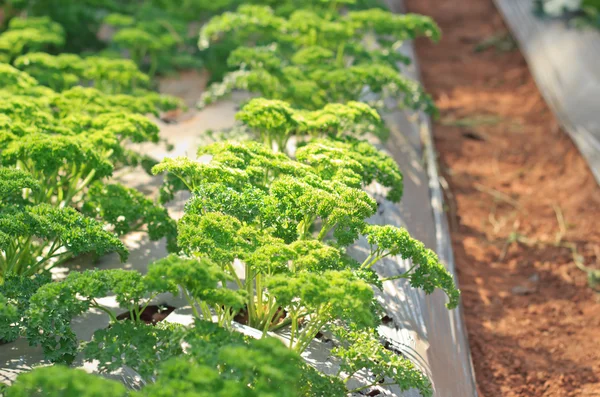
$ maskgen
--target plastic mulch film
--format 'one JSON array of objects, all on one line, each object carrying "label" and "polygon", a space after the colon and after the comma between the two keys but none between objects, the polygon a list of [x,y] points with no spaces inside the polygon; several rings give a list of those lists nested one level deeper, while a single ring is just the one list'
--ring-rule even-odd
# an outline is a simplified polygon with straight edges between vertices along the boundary
[{"label": "plastic mulch film", "polygon": [[[427,295],[410,287],[406,281],[385,282],[383,291],[378,296],[390,320],[380,327],[380,331],[390,348],[410,359],[426,373],[432,381],[436,397],[477,397],[469,348],[460,307],[450,311],[445,308],[446,296],[440,291]],[[379,212],[370,221],[377,224],[389,224],[406,227],[411,234],[436,252],[456,278],[450,238],[443,206],[443,197],[440,186],[435,153],[431,143],[431,123],[426,115],[396,111],[386,115],[386,121],[390,130],[389,140],[380,147],[388,152],[399,164],[404,174],[405,192],[402,202],[398,205],[384,200],[385,191],[375,183],[368,190],[381,204]],[[237,101],[223,101],[200,111],[192,110],[186,122],[171,124],[157,123],[161,128],[160,134],[174,144],[174,150],[167,153],[155,146],[148,146],[146,153],[158,159],[180,155],[193,155],[203,139],[205,130],[223,130],[233,125]],[[27,346],[27,341],[21,340],[0,346],[0,382],[11,382],[18,374],[44,362],[40,349]],[[126,242],[131,252],[127,267],[144,272],[148,262],[166,255],[165,242],[149,242],[144,235],[134,234]],[[100,312],[91,312],[73,320],[73,329],[81,340],[89,340],[94,330],[108,326],[108,317]],[[328,347],[316,340],[308,349],[304,359],[326,373],[335,372],[335,363],[330,361]],[[160,185],[160,180],[140,172],[117,176],[122,183],[144,191]],[[167,317],[168,321],[185,323],[190,321],[183,300],[162,294],[156,300],[180,308]],[[384,276],[398,274],[411,268],[411,262],[389,258],[378,265],[377,271]],[[125,368],[111,376],[135,387],[140,386],[134,373]],[[379,391],[381,396],[418,397],[418,393],[412,390],[405,392],[392,388]],[[362,239],[350,252],[359,260],[367,255],[368,244]],[[168,209],[173,216],[180,216],[186,197],[178,197]],[[99,268],[122,267],[115,256],[102,258]],[[417,65],[413,64],[403,70],[410,78],[419,79]],[[414,59],[412,44],[406,43],[402,50],[407,55]],[[76,364],[94,372],[93,367],[78,360]],[[399,1],[394,0],[392,7],[396,12],[401,10]],[[105,304],[116,304],[110,296]],[[191,85],[182,79],[180,84]]]},{"label": "plastic mulch film", "polygon": [[[432,380],[436,397],[477,397],[474,372],[461,307],[451,311],[445,308],[445,295],[438,291],[431,295],[426,295],[401,282],[387,283],[381,298],[383,304],[393,321],[392,325],[380,327],[380,331],[392,341],[392,345],[423,368]],[[432,145],[432,128],[430,118],[423,113],[415,114],[396,112],[389,115],[386,120],[391,132],[385,148],[396,160],[404,174],[405,194],[400,205],[383,202],[380,219],[373,219],[373,223],[386,223],[406,227],[413,237],[419,239],[436,252],[458,283],[446,215],[443,208],[443,195],[440,184],[435,151]],[[406,43],[401,50],[413,60],[412,66],[403,69],[404,74],[418,81],[420,77],[412,43]],[[409,265],[397,260],[391,260],[376,269],[381,273],[397,274],[398,267],[407,269]],[[404,12],[403,0],[388,0],[388,4],[394,12]]]},{"label": "plastic mulch film", "polygon": [[596,179],[600,184],[600,31],[592,28],[578,28],[569,26],[564,20],[537,17],[533,12],[534,7],[533,0],[494,0],[518,42],[542,94],[554,113],[586,159]]}]

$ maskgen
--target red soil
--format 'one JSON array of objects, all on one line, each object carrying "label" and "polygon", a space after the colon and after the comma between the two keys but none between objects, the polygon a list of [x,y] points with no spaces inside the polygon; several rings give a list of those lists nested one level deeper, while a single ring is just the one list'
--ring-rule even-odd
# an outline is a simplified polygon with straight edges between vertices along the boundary
[{"label": "red soil", "polygon": [[443,173],[448,183],[447,196],[452,235],[470,343],[481,397],[518,396],[600,396],[600,296],[588,286],[585,273],[576,267],[569,244],[573,244],[587,266],[600,268],[600,190],[584,160],[568,136],[563,132],[542,98],[519,51],[493,48],[478,52],[473,49],[486,38],[508,32],[492,0],[406,0],[409,11],[432,16],[441,26],[445,36],[440,44],[418,41],[417,49],[426,88],[434,95],[442,116],[435,124],[435,138]]}]

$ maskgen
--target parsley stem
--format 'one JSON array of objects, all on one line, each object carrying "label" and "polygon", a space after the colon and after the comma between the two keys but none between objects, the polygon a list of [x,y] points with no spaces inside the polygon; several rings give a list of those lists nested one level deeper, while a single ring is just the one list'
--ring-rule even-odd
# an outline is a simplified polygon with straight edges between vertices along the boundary
[{"label": "parsley stem", "polygon": [[382,282],[387,281],[391,281],[399,279],[405,279],[409,277],[411,272],[419,265],[413,265],[410,269],[400,275],[383,278],[381,280]]},{"label": "parsley stem", "polygon": [[111,323],[115,323],[118,322],[118,321],[115,315],[112,311],[105,307],[100,305],[94,300],[93,299],[89,307],[92,307],[102,311],[108,314]]}]

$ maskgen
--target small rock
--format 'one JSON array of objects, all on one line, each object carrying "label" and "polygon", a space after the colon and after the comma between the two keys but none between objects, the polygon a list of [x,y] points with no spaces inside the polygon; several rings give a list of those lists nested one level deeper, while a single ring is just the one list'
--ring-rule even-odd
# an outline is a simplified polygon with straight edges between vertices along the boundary
[{"label": "small rock", "polygon": [[526,295],[531,294],[536,292],[538,288],[538,284],[540,279],[539,274],[535,273],[531,275],[525,283],[521,285],[518,285],[512,288],[512,293],[515,295]]},{"label": "small rock", "polygon": [[540,277],[539,274],[535,273],[534,274],[530,276],[528,280],[533,283],[538,283],[540,281]]},{"label": "small rock", "polygon": [[468,131],[461,134],[466,138],[471,140],[480,141],[486,141],[485,137],[481,135],[476,132],[472,131]]},{"label": "small rock", "polygon": [[512,293],[515,295],[527,295],[536,292],[536,288],[534,288],[527,286],[519,285],[512,288]]}]

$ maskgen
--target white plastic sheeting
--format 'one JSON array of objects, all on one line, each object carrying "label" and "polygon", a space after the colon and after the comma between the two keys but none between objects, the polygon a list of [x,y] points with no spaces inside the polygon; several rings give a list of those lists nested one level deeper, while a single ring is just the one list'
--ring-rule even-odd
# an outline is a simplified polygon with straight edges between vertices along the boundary
[{"label": "white plastic sheeting", "polygon": [[494,0],[512,31],[527,61],[539,88],[546,101],[587,161],[596,179],[600,184],[600,31],[592,28],[578,28],[569,26],[564,20],[559,19],[539,18],[533,14],[534,0]]}]

